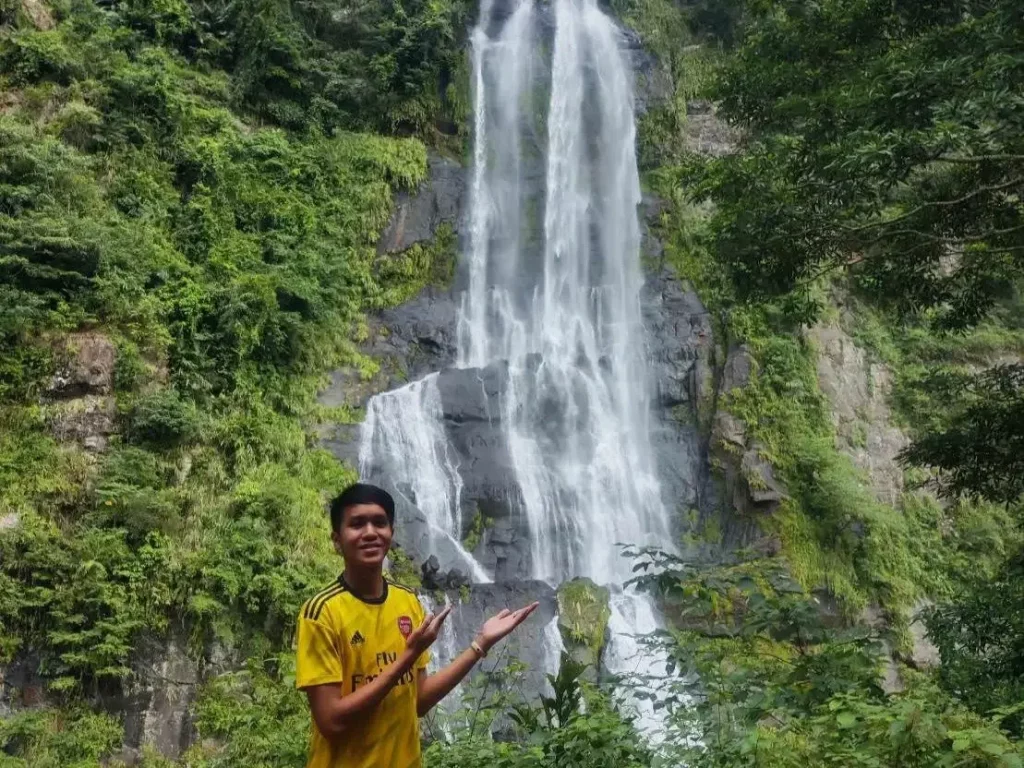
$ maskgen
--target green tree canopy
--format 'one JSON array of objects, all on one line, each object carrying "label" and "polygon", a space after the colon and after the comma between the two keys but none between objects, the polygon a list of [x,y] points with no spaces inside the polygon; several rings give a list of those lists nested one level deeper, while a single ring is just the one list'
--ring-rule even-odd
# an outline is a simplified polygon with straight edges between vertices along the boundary
[{"label": "green tree canopy", "polygon": [[712,226],[719,256],[730,269],[741,295],[756,298],[807,287],[821,274],[849,267],[864,290],[906,312],[933,308],[937,325],[958,328],[978,321],[1008,289],[1024,260],[1024,129],[1024,17],[1016,0],[824,0],[750,1],[743,42],[722,73],[720,87],[723,113],[746,128],[749,139],[742,153],[712,162],[701,171],[697,194],[717,203]]}]

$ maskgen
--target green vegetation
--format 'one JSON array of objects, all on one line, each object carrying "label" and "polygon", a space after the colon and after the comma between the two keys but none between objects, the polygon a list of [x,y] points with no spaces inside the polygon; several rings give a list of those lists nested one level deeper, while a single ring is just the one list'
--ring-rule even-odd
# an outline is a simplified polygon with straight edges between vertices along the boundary
[{"label": "green vegetation", "polygon": [[[681,156],[648,174],[648,184],[669,203],[661,223],[668,262],[695,286],[711,312],[721,352],[743,341],[756,362],[748,385],[722,395],[719,404],[744,422],[747,439],[772,466],[788,492],[777,511],[757,521],[780,545],[781,557],[706,570],[673,561],[660,579],[647,579],[687,629],[669,642],[683,671],[699,675],[700,685],[678,688],[699,700],[696,709],[677,709],[681,731],[699,735],[705,748],[683,753],[688,765],[1020,765],[1020,602],[1019,598],[1021,389],[1020,354],[1020,111],[1021,26],[1010,3],[884,3],[835,1],[824,3],[748,3],[735,52],[727,56],[710,89],[721,101],[721,113],[745,131],[743,150],[720,160]],[[839,452],[806,327],[822,320],[840,325],[891,372],[893,413],[915,443],[904,455],[909,491],[894,508],[876,501],[852,463]],[[927,621],[944,661],[939,673],[900,669],[901,693],[881,691],[882,638],[900,655],[911,651],[907,609],[926,596],[940,602]],[[847,621],[828,627],[806,592],[824,586],[837,598]],[[884,609],[883,638],[848,626],[872,602]],[[917,483],[940,491],[944,502],[912,489]],[[843,278],[839,299],[830,282]]]},{"label": "green vegetation", "polygon": [[694,16],[672,0],[613,0],[612,6],[623,22],[639,34],[646,49],[656,58],[652,70],[644,75],[654,87],[650,88],[664,99],[664,103],[651,105],[638,122],[638,153],[641,170],[651,170],[679,160],[685,152],[685,133],[687,121],[687,102],[708,96],[719,57],[708,47],[695,45],[696,37],[693,31]]},{"label": "green vegetation", "polygon": [[[693,2],[614,0],[612,6],[658,58],[667,98],[642,117],[637,142],[646,185],[667,203],[659,226],[668,263],[696,288],[712,315],[720,366],[727,350],[743,342],[755,361],[749,384],[699,404],[697,427],[710,430],[716,408],[733,414],[786,490],[778,509],[757,522],[780,546],[779,557],[698,566],[652,552],[634,553],[664,569],[638,582],[658,595],[680,627],[665,638],[675,669],[665,701],[675,731],[653,751],[607,689],[582,682],[583,668],[567,658],[537,707],[523,703],[518,662],[469,684],[457,711],[432,715],[427,761],[434,766],[906,766],[1021,767],[1024,612],[1021,529],[1024,317],[1021,310],[1024,28],[1015,0]],[[375,252],[396,191],[415,188],[426,172],[426,146],[459,154],[467,134],[469,81],[464,36],[473,4],[465,0],[324,3],[60,0],[48,6],[0,0],[0,660],[32,664],[51,708],[21,711],[0,721],[0,765],[22,768],[115,765],[124,725],[88,707],[132,683],[132,656],[143,638],[183,630],[194,658],[217,646],[243,663],[202,686],[194,712],[201,739],[178,763],[199,768],[302,766],[310,723],[288,651],[296,610],[340,567],[326,531],[323,501],[353,476],[315,443],[320,422],[357,418],[352,409],[321,409],[314,396],[329,369],[345,364],[372,378],[380,364],[359,354],[367,312],[406,301],[425,287],[451,284],[457,239],[450,228],[398,255]],[[914,443],[906,454],[908,491],[894,507],[875,500],[862,474],[840,450],[807,328],[827,316],[892,372],[892,411]],[[743,151],[710,161],[687,151],[688,102],[708,98],[743,133]],[[577,580],[558,591],[569,640],[600,650],[608,617],[607,591]],[[937,602],[925,620],[944,661],[939,670],[911,669],[910,610],[925,598]],[[93,386],[59,379],[86,340],[112,352],[115,363]],[[389,576],[419,586],[414,562],[396,550]],[[837,599],[841,616],[829,616],[813,598],[823,589]],[[477,515],[463,543],[476,547],[488,521]],[[702,543],[721,543],[719,521],[708,519]],[[878,627],[853,626],[874,606],[882,609]],[[497,743],[490,732],[498,723],[523,745]],[[882,690],[885,672],[898,673],[902,691]],[[169,761],[147,753],[143,766],[169,768]]]},{"label": "green vegetation", "polygon": [[[715,632],[683,630],[663,642],[682,674],[665,699],[679,738],[668,748],[670,764],[701,766],[897,765],[906,766],[1020,766],[1024,747],[1003,729],[1016,712],[1012,706],[985,717],[974,713],[922,675],[902,670],[908,684],[903,691],[886,691],[880,686],[886,662],[880,638],[864,627],[843,628],[830,623],[810,596],[792,583],[782,562],[767,560],[741,561],[733,565],[705,568],[654,552],[640,552],[641,563],[659,566],[657,575],[640,576],[638,584],[661,595],[689,625],[713,623]],[[688,746],[685,737],[700,739],[698,745]]]},{"label": "green vegetation", "polygon": [[[391,257],[378,257],[375,246],[397,189],[411,189],[425,177],[427,153],[421,140],[352,132],[381,127],[428,137],[453,106],[453,73],[460,65],[463,6],[442,3],[353,6],[266,4],[94,4],[75,1],[54,6],[55,29],[37,30],[21,12],[0,16],[0,308],[0,661],[35,659],[49,695],[71,702],[124,684],[139,637],[183,625],[196,655],[214,641],[255,659],[288,645],[300,602],[335,576],[340,566],[327,535],[323,500],[354,477],[313,441],[322,413],[313,396],[331,366],[350,363],[371,374],[375,364],[356,353],[367,311],[404,300],[428,283],[452,279],[454,234]],[[15,718],[2,731],[7,751],[37,765],[90,765],[119,738],[108,719],[56,712]],[[84,401],[78,391],[50,390],[54,374],[74,353],[81,330],[115,353],[116,362]],[[53,427],[87,417],[97,401],[110,427],[100,427],[108,449],[97,454]],[[206,700],[200,711],[200,728],[226,734],[250,716]],[[272,717],[268,696],[287,697],[279,669],[260,665],[250,697]],[[255,765],[230,744],[221,764]],[[287,743],[304,752],[305,719]],[[397,579],[413,571],[397,557]]]},{"label": "green vegetation", "polygon": [[608,588],[599,586],[588,579],[581,578],[565,582],[559,586],[557,594],[559,617],[559,626],[569,643],[583,644],[595,665],[605,644],[605,632],[610,615],[609,602],[610,594]]},{"label": "green vegetation", "polygon": [[467,552],[474,552],[478,546],[485,530],[493,525],[493,520],[483,515],[479,508],[477,508],[470,523],[468,531],[463,539],[462,544]]}]

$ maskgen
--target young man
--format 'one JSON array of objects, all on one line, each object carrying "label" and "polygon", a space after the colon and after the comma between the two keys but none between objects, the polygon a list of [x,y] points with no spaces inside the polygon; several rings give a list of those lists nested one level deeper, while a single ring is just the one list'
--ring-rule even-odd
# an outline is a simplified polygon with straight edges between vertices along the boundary
[{"label": "young man", "polygon": [[343,491],[331,504],[332,541],[346,563],[338,580],[305,603],[298,617],[297,687],[306,691],[314,724],[307,768],[410,768],[420,765],[420,741],[418,720],[451,691],[492,646],[521,624],[537,607],[537,602],[515,611],[503,610],[485,622],[471,644],[448,667],[428,677],[429,649],[452,607],[426,617],[414,592],[383,579],[382,565],[391,545],[394,523],[394,501],[386,491],[371,485],[355,484]]}]

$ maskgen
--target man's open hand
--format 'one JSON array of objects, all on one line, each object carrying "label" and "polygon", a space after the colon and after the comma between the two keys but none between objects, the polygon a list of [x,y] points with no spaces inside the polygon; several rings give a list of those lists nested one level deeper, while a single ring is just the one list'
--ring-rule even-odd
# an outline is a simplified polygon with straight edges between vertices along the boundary
[{"label": "man's open hand", "polygon": [[486,621],[480,631],[477,640],[482,646],[485,652],[510,633],[518,626],[539,606],[539,602],[535,602],[515,611],[504,609]]}]

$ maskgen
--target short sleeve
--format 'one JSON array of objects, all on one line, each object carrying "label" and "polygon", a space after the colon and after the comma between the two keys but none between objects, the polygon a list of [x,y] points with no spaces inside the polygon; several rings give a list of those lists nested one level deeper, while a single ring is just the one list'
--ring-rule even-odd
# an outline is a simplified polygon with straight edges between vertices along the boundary
[{"label": "short sleeve", "polygon": [[[413,597],[414,627],[419,627],[424,621],[426,614],[418,598]],[[415,665],[415,670],[426,669],[431,659],[431,653],[429,648],[419,656]]]},{"label": "short sleeve", "polygon": [[339,652],[336,633],[318,620],[308,619],[300,615],[298,623],[296,658],[296,687],[300,689],[325,684],[342,682],[344,678],[342,667],[342,660]]}]

